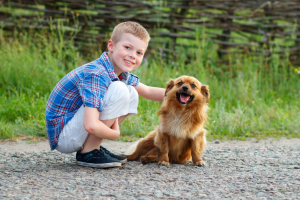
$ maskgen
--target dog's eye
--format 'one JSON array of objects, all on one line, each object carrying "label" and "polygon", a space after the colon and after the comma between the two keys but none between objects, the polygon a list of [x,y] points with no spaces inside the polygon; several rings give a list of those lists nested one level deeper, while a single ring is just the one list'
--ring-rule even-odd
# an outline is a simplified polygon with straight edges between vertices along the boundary
[{"label": "dog's eye", "polygon": [[191,84],[192,89],[193,88],[194,88],[198,87],[194,84]]},{"label": "dog's eye", "polygon": [[183,83],[184,82],[178,82],[177,85],[181,86]]}]

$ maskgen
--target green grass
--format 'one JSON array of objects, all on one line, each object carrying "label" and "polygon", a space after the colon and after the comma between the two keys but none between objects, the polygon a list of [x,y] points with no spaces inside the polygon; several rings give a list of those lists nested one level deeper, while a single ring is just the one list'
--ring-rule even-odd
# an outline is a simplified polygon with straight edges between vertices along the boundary
[{"label": "green grass", "polygon": [[[260,138],[285,136],[289,138],[294,137],[300,137],[299,127],[300,123],[300,75],[289,63],[287,59],[281,59],[274,54],[269,62],[265,61],[264,56],[252,57],[233,55],[229,58],[230,62],[226,65],[218,64],[216,49],[212,42],[204,39],[198,39],[194,44],[200,48],[196,50],[186,49],[177,49],[178,52],[188,52],[192,57],[188,59],[187,54],[180,54],[172,59],[164,57],[158,52],[151,53],[140,67],[132,72],[140,77],[141,82],[148,85],[159,87],[165,87],[166,82],[171,78],[175,78],[182,75],[189,75],[194,76],[204,84],[209,85],[211,97],[209,104],[209,109],[208,139],[237,139],[244,140],[250,137]],[[0,33],[0,123],[0,136],[2,140],[9,139],[13,140],[23,136],[35,138],[46,137],[45,120],[44,113],[48,96],[55,85],[64,75],[73,69],[100,56],[101,52],[96,53],[87,57],[82,57],[70,41],[62,41],[62,34],[53,34],[39,33],[28,35],[19,35],[19,39],[10,40],[2,37]],[[121,140],[131,141],[139,137],[143,137],[150,131],[159,124],[157,112],[161,104],[141,98],[138,109],[139,115],[128,118],[121,126]],[[203,31],[199,30],[199,38],[203,38]]]}]

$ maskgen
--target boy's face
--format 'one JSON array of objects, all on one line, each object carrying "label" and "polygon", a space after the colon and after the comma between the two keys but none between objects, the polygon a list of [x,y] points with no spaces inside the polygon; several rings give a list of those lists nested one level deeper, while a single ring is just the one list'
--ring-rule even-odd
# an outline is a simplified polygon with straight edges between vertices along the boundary
[{"label": "boy's face", "polygon": [[119,42],[115,43],[111,40],[109,41],[108,46],[109,54],[109,58],[117,74],[118,75],[124,71],[129,72],[137,68],[141,63],[145,52],[147,48],[147,43],[139,38],[139,37],[132,35],[134,34],[127,33],[123,33]]}]

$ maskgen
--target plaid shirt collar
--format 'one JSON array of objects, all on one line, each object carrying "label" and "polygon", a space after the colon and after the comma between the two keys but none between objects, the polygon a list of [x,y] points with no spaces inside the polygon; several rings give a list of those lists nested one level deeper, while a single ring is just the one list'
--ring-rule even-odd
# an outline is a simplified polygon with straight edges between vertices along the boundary
[{"label": "plaid shirt collar", "polygon": [[128,76],[128,72],[122,72],[118,77],[114,69],[112,64],[109,59],[107,52],[104,52],[100,57],[100,62],[105,68],[108,73],[111,80],[112,81],[116,81],[120,80],[122,81],[126,81]]},{"label": "plaid shirt collar", "polygon": [[109,59],[107,52],[105,52],[100,56],[99,61],[100,59],[100,64],[102,64],[108,73],[109,76],[112,82],[113,81],[119,80],[119,79],[114,69],[112,64]]}]

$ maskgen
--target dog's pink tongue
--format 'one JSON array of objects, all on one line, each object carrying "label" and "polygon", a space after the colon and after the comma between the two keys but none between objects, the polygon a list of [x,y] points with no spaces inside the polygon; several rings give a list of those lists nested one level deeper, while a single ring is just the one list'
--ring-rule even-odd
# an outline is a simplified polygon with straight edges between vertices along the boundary
[{"label": "dog's pink tongue", "polygon": [[189,100],[189,96],[187,95],[181,94],[180,97],[180,101],[184,103],[185,103]]}]

